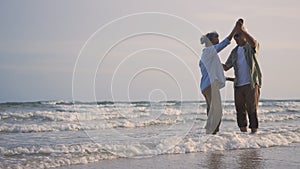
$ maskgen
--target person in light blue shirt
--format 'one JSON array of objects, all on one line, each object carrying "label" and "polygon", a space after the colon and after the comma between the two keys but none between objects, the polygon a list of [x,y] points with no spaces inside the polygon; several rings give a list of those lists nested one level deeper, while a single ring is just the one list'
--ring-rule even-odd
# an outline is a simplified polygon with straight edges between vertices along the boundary
[{"label": "person in light blue shirt", "polygon": [[238,27],[241,27],[241,22],[237,21],[235,26],[231,32],[224,40],[219,43],[219,36],[217,32],[211,32],[201,37],[200,42],[206,46],[202,51],[201,58],[199,64],[202,75],[200,85],[201,91],[205,98],[207,106],[207,114],[208,116],[206,126],[205,126],[207,134],[215,134],[219,131],[219,127],[221,122],[222,114],[222,109],[220,92],[219,90],[225,86],[226,79],[224,75],[223,67],[221,63],[219,58],[218,53],[231,43],[230,42]]}]

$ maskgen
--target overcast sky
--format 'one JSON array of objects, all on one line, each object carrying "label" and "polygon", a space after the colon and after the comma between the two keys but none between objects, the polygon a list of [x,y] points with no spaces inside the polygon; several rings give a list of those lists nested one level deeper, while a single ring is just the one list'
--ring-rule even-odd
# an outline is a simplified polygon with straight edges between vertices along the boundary
[{"label": "overcast sky", "polygon": [[[60,100],[144,100],[154,101],[163,100],[204,100],[199,89],[200,73],[198,64],[203,47],[198,43],[201,35],[210,31],[217,31],[222,39],[228,35],[238,18],[244,18],[246,28],[260,42],[259,61],[263,74],[263,86],[261,90],[261,99],[300,99],[300,58],[299,37],[300,24],[299,1],[295,0],[284,1],[280,0],[264,1],[257,0],[247,1],[203,1],[199,0],[189,1],[160,0],[144,1],[70,1],[28,1],[0,1],[0,76],[1,80],[0,91],[0,102],[17,101]],[[232,100],[232,83],[228,82],[226,87],[222,90],[222,98],[228,100]],[[236,44],[233,40],[231,45],[219,54],[223,63]],[[233,76],[233,70],[226,72],[226,76]]]}]

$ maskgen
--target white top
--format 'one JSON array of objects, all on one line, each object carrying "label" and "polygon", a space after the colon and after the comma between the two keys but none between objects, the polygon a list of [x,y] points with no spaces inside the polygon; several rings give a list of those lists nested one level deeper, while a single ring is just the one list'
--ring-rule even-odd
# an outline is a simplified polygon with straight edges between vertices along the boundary
[{"label": "white top", "polygon": [[239,79],[236,86],[241,86],[246,85],[251,83],[250,72],[249,66],[248,66],[243,47],[239,46],[237,50],[237,56],[238,54],[237,61],[237,73],[239,77],[238,79]]},{"label": "white top", "polygon": [[224,88],[225,84],[226,79],[225,79],[223,67],[219,58],[218,53],[219,52],[227,46],[230,42],[228,38],[225,38],[223,41],[218,44],[208,47],[207,47],[203,49],[201,59],[199,64],[200,66],[202,75],[200,87],[202,91],[203,90],[208,86],[212,84],[216,79],[219,84],[219,88]]}]

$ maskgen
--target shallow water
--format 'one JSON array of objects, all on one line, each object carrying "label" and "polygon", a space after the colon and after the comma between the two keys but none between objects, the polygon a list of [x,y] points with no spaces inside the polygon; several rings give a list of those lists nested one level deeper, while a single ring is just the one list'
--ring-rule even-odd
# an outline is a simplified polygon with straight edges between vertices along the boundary
[{"label": "shallow water", "polygon": [[259,149],[274,146],[280,147],[300,142],[299,124],[300,120],[300,100],[261,100],[259,106],[259,118],[260,126],[258,134],[243,133],[239,132],[236,122],[234,103],[230,101],[224,102],[222,122],[219,135],[206,135],[204,128],[206,117],[206,106],[204,102],[195,101],[183,102],[176,101],[160,102],[77,102],[56,101],[13,103],[0,103],[0,168],[47,168],[81,164],[122,157],[151,157],[156,155],[198,152],[215,152],[219,150]]}]

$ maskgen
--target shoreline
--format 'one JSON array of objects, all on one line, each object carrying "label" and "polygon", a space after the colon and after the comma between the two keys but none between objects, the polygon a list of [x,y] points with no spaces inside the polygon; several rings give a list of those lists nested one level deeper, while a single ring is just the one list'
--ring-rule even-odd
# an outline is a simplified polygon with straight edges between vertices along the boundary
[{"label": "shoreline", "polygon": [[126,168],[137,169],[143,168],[147,169],[166,168],[178,169],[187,168],[192,169],[205,168],[209,169],[216,168],[233,168],[254,169],[269,168],[276,169],[287,168],[291,169],[295,168],[300,168],[300,143],[293,143],[286,146],[278,146],[266,148],[254,149],[245,149],[229,150],[206,152],[202,152],[182,154],[178,154],[160,155],[147,158],[120,158],[116,159],[99,161],[99,162],[85,164],[62,167],[56,169],[79,169],[83,168],[90,169],[96,169],[100,168],[111,169],[122,169]]}]

